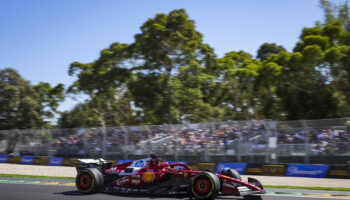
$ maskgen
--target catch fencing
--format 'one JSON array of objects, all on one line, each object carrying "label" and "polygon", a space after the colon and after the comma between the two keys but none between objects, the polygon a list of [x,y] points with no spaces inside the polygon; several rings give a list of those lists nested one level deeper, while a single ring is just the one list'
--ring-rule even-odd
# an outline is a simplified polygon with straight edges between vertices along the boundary
[{"label": "catch fencing", "polygon": [[350,126],[347,122],[350,118],[341,118],[337,119],[285,121],[261,120],[215,122],[207,123],[173,125],[129,126],[94,128],[57,129],[27,130],[0,130],[0,154],[15,155],[27,155],[72,158],[84,158],[103,157],[107,159],[122,159],[127,160],[141,158],[153,153],[166,160],[182,160],[190,163],[209,162],[237,162],[266,164],[283,163],[328,164],[345,164],[350,163]]}]

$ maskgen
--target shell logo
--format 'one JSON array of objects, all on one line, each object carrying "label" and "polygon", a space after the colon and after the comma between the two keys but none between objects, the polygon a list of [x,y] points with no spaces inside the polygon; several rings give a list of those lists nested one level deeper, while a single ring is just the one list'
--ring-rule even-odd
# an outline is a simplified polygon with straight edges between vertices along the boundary
[{"label": "shell logo", "polygon": [[144,172],[143,178],[145,182],[152,182],[154,179],[154,174],[151,172],[146,172],[145,174]]}]

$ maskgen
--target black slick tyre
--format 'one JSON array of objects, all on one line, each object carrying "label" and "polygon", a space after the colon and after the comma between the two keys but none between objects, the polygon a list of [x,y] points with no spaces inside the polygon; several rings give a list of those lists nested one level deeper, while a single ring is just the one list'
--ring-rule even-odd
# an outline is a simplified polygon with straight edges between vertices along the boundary
[{"label": "black slick tyre", "polygon": [[87,194],[102,192],[103,188],[103,177],[102,173],[95,168],[89,168],[81,171],[76,177],[75,181],[77,189],[82,193]]},{"label": "black slick tyre", "polygon": [[191,185],[191,190],[192,194],[196,199],[205,200],[211,200],[215,199],[218,195],[220,190],[220,181],[218,177],[214,174],[210,172],[204,171],[195,176],[192,180]]}]

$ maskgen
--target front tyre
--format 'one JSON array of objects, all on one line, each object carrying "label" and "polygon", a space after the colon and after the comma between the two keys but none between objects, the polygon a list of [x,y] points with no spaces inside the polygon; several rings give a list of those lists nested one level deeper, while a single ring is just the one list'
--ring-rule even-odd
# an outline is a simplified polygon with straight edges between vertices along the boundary
[{"label": "front tyre", "polygon": [[211,200],[215,199],[218,195],[220,190],[220,183],[219,179],[214,173],[203,171],[195,176],[192,180],[191,187],[193,196],[197,199],[204,200]]},{"label": "front tyre", "polygon": [[82,193],[87,194],[93,193],[100,192],[103,190],[103,177],[102,173],[95,168],[89,168],[82,170],[76,177],[76,181],[75,179],[77,189]]}]

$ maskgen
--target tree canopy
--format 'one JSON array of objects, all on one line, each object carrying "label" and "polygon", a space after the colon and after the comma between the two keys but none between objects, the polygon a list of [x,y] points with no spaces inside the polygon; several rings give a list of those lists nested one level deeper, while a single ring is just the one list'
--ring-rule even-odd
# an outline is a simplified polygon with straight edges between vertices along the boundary
[{"label": "tree canopy", "polygon": [[[229,51],[222,57],[217,57],[211,45],[203,43],[203,36],[196,28],[195,21],[191,19],[184,9],[176,9],[167,14],[161,13],[147,20],[142,24],[140,33],[136,34],[134,42],[126,44],[116,42],[101,51],[98,59],[88,63],[72,62],[68,73],[76,78],[66,91],[72,95],[85,94],[87,98],[70,111],[62,112],[58,121],[58,126],[66,128],[79,127],[175,123],[191,123],[227,120],[267,119],[286,120],[311,119],[342,117],[349,117],[350,110],[350,22],[348,1],[332,1],[320,0],[320,6],[324,13],[324,19],[316,22],[314,26],[303,28],[293,50],[289,51],[282,46],[273,42],[264,42],[257,51],[256,56],[243,51]],[[64,98],[62,83],[52,88],[47,82],[33,85],[23,79],[15,70],[8,68],[0,71],[0,129],[43,127],[57,110],[57,106]]]},{"label": "tree canopy", "polygon": [[64,87],[61,83],[52,88],[49,83],[42,82],[37,85],[31,85],[29,81],[24,80],[17,71],[11,68],[6,68],[0,71],[0,129],[17,129],[40,128],[48,127],[50,123],[48,119],[52,118],[57,108],[58,104],[64,100]]},{"label": "tree canopy", "polygon": [[[90,93],[94,91],[101,96],[100,91],[109,91],[113,94],[120,94],[117,89],[122,87],[122,92],[127,98],[122,107],[116,108],[112,113],[126,107],[130,121],[124,120],[119,120],[118,124],[152,124],[198,122],[222,120],[272,119],[287,120],[342,117],[350,115],[350,82],[349,69],[350,45],[349,10],[347,0],[339,4],[329,1],[321,0],[320,5],[325,14],[325,19],[316,23],[314,27],[304,27],[293,51],[289,52],[282,46],[275,43],[263,43],[257,51],[256,58],[244,51],[234,51],[226,53],[222,58],[217,58],[212,47],[204,43],[202,34],[196,30],[195,23],[183,9],[174,10],[167,14],[158,14],[153,18],[148,19],[141,27],[141,33],[135,35],[135,41],[130,44],[124,44],[116,54],[112,47],[101,52],[101,56],[98,60],[88,64],[72,63],[70,72],[79,71],[77,82],[70,88],[76,88],[80,92]],[[110,94],[108,98],[120,101],[121,96],[114,97]],[[92,96],[86,104],[91,104],[96,96]],[[112,112],[106,108],[100,110],[105,113]],[[109,66],[100,71],[102,65]],[[124,65],[117,65],[122,60]],[[120,119],[124,117],[114,116]],[[118,84],[112,81],[107,80],[115,80]]]}]

